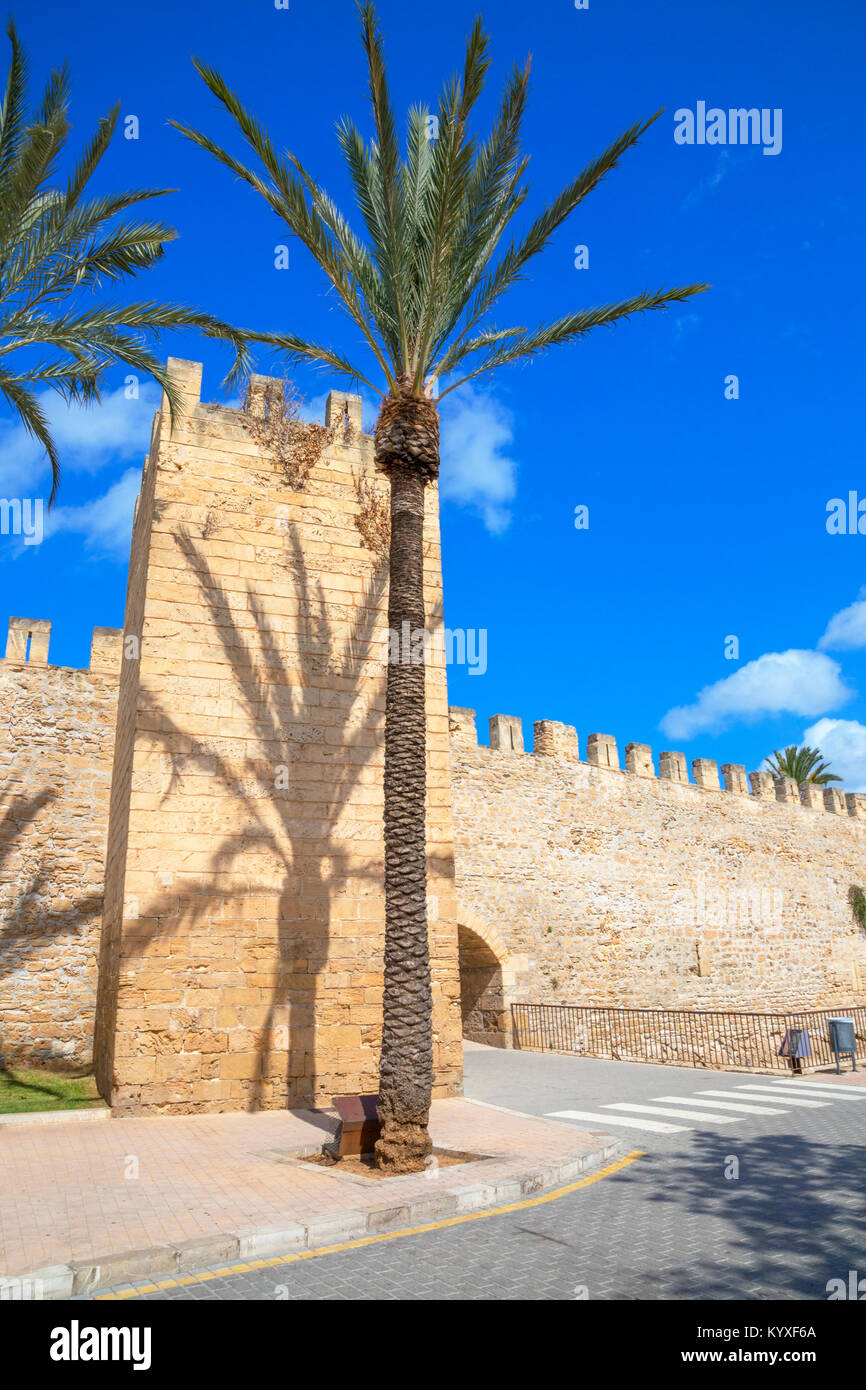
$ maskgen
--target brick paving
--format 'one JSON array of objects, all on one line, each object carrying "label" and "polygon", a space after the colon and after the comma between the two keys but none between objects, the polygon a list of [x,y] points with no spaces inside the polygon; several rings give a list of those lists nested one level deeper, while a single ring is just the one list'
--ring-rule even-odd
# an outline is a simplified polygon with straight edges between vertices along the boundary
[{"label": "brick paving", "polygon": [[[729,1136],[689,1135],[675,1152],[651,1153],[615,1175],[548,1205],[476,1219],[457,1227],[402,1238],[358,1250],[346,1250],[285,1267],[258,1270],[140,1297],[179,1299],[400,1300],[482,1300],[827,1299],[827,1281],[857,1270],[866,1277],[866,1246],[861,1168],[863,1149],[854,1136],[857,1116],[798,1116],[796,1135],[775,1126],[774,1133],[755,1133],[758,1121],[732,1146]],[[729,1154],[739,1157],[741,1177],[736,1182],[724,1180],[724,1163]]]},{"label": "brick paving", "polygon": [[[506,1184],[530,1172],[542,1175],[573,1158],[583,1161],[605,1148],[598,1139],[573,1128],[460,1099],[435,1101],[430,1128],[435,1142],[441,1148],[487,1154],[484,1161],[442,1169],[433,1182],[425,1173],[382,1182],[336,1174],[285,1157],[289,1151],[318,1148],[333,1132],[337,1121],[318,1111],[115,1119],[101,1125],[11,1128],[3,1133],[0,1207],[0,1273],[13,1276],[49,1266],[70,1264],[202,1238],[319,1222],[326,1244],[329,1221],[385,1207],[382,1224],[395,1224],[410,1204],[439,1198],[453,1209],[469,1193],[469,1205],[480,1205],[485,1195],[478,1188]],[[608,1137],[605,1153],[618,1153],[623,1146]]]},{"label": "brick paving", "polygon": [[[344,1249],[295,1263],[218,1277],[209,1269],[195,1283],[136,1297],[190,1300],[603,1300],[826,1300],[829,1279],[847,1279],[852,1269],[866,1279],[866,1200],[863,1177],[866,1116],[857,1103],[839,1103],[768,1116],[744,1114],[734,1129],[633,1137],[649,1153],[618,1172],[557,1201],[500,1214],[478,1216],[459,1226],[403,1236],[359,1249]],[[473,1093],[524,1108],[604,1103],[622,1095],[644,1101],[665,1090],[686,1097],[716,1083],[719,1075],[692,1069],[618,1064],[536,1054],[503,1054],[467,1049],[467,1085]],[[838,1078],[840,1092],[864,1086],[866,1072]],[[728,1084],[755,1079],[726,1073]],[[832,1077],[824,1072],[814,1079],[823,1085]]]}]

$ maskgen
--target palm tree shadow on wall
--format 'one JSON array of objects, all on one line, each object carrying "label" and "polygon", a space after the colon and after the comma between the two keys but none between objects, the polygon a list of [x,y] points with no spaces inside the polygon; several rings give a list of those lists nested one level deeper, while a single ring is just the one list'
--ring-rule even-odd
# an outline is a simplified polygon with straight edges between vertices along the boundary
[{"label": "palm tree shadow on wall", "polygon": [[[246,825],[223,834],[210,858],[207,879],[220,875],[221,891],[191,894],[182,916],[190,926],[212,917],[214,897],[221,898],[220,914],[231,915],[233,902],[268,894],[269,884],[227,887],[224,878],[243,876],[246,856],[270,855],[282,880],[276,914],[276,962],[267,935],[254,948],[265,976],[276,966],[265,1022],[254,1029],[257,1063],[247,1108],[254,1111],[274,1100],[269,1080],[272,1056],[282,1053],[279,1017],[287,1015],[284,1083],[279,1089],[289,1105],[314,1104],[317,1084],[313,1046],[320,977],[328,962],[333,898],[351,877],[342,862],[350,841],[337,838],[335,825],[377,748],[363,739],[364,731],[380,726],[384,711],[374,718],[366,703],[357,711],[365,670],[377,627],[385,627],[380,605],[388,577],[381,563],[371,569],[351,635],[338,643],[327,620],[325,596],[320,582],[311,580],[297,531],[288,531],[285,570],[295,578],[299,603],[298,631],[289,660],[301,670],[299,680],[279,679],[285,644],[254,592],[248,589],[248,604],[255,621],[253,638],[232,619],[228,594],[209,564],[197,537],[186,527],[174,538],[192,571],[232,670],[237,694],[246,711],[263,756],[245,759],[241,769],[250,782],[238,781],[238,769],[210,741],[196,738],[183,763],[211,767],[222,786],[245,811]],[[328,674],[345,699],[332,705],[340,738],[332,744],[334,759],[323,763],[323,781],[293,780],[293,770],[316,722],[306,719],[305,691],[321,688]],[[312,786],[323,787],[326,804],[314,818],[331,826],[323,835],[305,833],[300,797]],[[352,865],[351,880],[365,879],[381,892],[382,867],[374,865],[365,871]],[[160,708],[160,728],[154,737],[189,736]],[[286,769],[287,788],[277,789],[274,778],[279,766]],[[167,799],[178,782],[176,766],[162,800]],[[181,917],[173,925],[163,918],[162,930],[178,931]],[[384,660],[380,688],[384,697]],[[138,938],[145,946],[153,935]]]},{"label": "palm tree shadow on wall", "polygon": [[[13,975],[26,967],[49,944],[88,930],[90,924],[98,921],[102,906],[102,891],[78,897],[70,908],[53,909],[50,895],[54,881],[52,852],[48,847],[49,833],[35,837],[30,833],[42,811],[53,804],[61,793],[48,784],[30,797],[11,799],[0,819],[0,872],[12,876],[17,850],[26,855],[25,837],[38,845],[36,862],[23,879],[13,911],[0,928],[0,997],[12,1001],[10,981]],[[54,1067],[81,1069],[81,1059],[67,1060],[53,1048],[51,1039],[26,1047],[11,1038],[7,1029],[5,1037],[0,1032],[0,1069],[13,1062],[40,1064],[48,1062]]]}]

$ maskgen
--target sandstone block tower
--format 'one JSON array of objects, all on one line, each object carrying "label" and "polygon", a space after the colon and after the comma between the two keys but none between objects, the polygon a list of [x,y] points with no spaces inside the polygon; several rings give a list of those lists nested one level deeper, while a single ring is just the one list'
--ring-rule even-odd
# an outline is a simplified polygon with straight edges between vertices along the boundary
[{"label": "sandstone block tower", "polygon": [[[250,408],[261,430],[242,412],[200,403],[201,364],[169,361],[183,391],[186,409],[171,431],[166,402],[156,420],[134,521],[112,781],[94,1052],[100,1091],[115,1107],[179,1113],[329,1103],[334,1094],[375,1089],[381,1014],[384,909],[382,791],[387,624],[387,566],[363,533],[364,497],[377,487],[370,440],[362,435],[360,397],[331,392],[319,451],[291,473],[267,440],[267,421],[282,382],[253,377]],[[460,1089],[460,1016],[445,671],[435,658],[428,667],[428,823],[430,922],[437,1094]],[[431,631],[442,623],[437,493],[427,493],[425,595]]]}]

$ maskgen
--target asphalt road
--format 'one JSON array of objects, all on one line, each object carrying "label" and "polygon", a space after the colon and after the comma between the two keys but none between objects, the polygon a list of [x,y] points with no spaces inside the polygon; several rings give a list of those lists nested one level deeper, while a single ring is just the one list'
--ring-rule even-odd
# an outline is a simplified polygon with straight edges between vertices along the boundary
[{"label": "asphalt road", "polygon": [[835,1087],[826,1075],[793,1083],[773,1078],[468,1047],[464,1091],[471,1098],[536,1115],[555,1115],[558,1122],[616,1133],[644,1155],[614,1175],[573,1194],[534,1208],[485,1217],[443,1230],[404,1236],[356,1250],[340,1251],[295,1264],[221,1277],[139,1299],[413,1300],[748,1299],[827,1300],[830,1279],[866,1278],[866,1231],[863,1166],[866,1138],[866,1088]]}]

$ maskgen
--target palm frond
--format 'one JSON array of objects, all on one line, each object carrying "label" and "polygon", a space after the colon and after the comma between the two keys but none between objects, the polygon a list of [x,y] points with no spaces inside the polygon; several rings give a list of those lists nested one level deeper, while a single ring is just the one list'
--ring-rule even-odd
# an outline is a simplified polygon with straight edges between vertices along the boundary
[{"label": "palm frond", "polygon": [[[656,311],[672,303],[678,303],[709,288],[705,283],[665,290],[645,291],[629,299],[574,313],[548,325],[543,325],[531,333],[509,330],[500,335],[512,341],[485,354],[481,362],[463,377],[451,384],[440,394],[440,398],[477,376],[537,355],[552,348],[585,335],[597,327],[610,326],[637,313]],[[444,358],[437,374],[449,373],[465,356],[487,345],[483,334],[480,338],[459,344]]]},{"label": "palm frond", "polygon": [[[407,327],[405,297],[405,220],[402,191],[399,177],[400,159],[399,144],[386,76],[383,41],[373,3],[360,4],[362,24],[362,42],[367,56],[370,100],[373,112],[376,140],[370,156],[375,178],[377,199],[383,211],[379,219],[378,249],[381,259],[381,271],[392,287],[400,351],[405,354],[407,343]],[[405,361],[394,365],[405,368]]]},{"label": "palm frond", "polygon": [[[50,73],[40,105],[28,115],[26,84],[27,62],[13,23],[8,30],[12,51],[0,118],[0,382],[6,402],[44,448],[52,470],[51,504],[60,480],[58,452],[37,392],[52,390],[68,402],[88,404],[98,400],[100,385],[110,366],[124,364],[150,375],[164,387],[173,418],[184,402],[151,346],[164,331],[191,328],[231,344],[237,364],[248,364],[248,351],[233,328],[212,316],[178,305],[144,301],[127,304],[95,304],[90,296],[106,280],[123,281],[136,276],[159,261],[176,231],[161,221],[125,218],[130,207],[170,191],[161,188],[86,197],[88,186],[107,149],[117,124],[118,106],[102,118],[62,186],[55,177],[69,137],[69,77],[65,66]],[[16,366],[16,354],[30,350],[26,365]],[[33,349],[49,355],[33,360]]]},{"label": "palm frond", "polygon": [[479,19],[475,23],[468,39],[462,84],[453,78],[441,94],[438,111],[439,132],[422,203],[420,224],[420,251],[418,272],[421,307],[413,344],[412,359],[413,390],[420,391],[428,372],[432,348],[442,321],[442,307],[450,301],[457,280],[454,272],[461,256],[460,227],[462,210],[470,196],[476,146],[468,131],[468,119],[481,92],[488,67],[487,40]]},{"label": "palm frond", "polygon": [[17,415],[26,430],[44,449],[51,467],[52,483],[48,505],[53,506],[60,482],[61,472],[59,452],[50,430],[47,418],[37,398],[22,379],[0,369],[0,391]]},{"label": "palm frond", "polygon": [[70,212],[75,208],[82,193],[105,153],[113,135],[120,110],[119,102],[106,117],[100,118],[97,130],[77,163],[67,184],[65,199],[65,208]]},{"label": "palm frond", "polygon": [[636,122],[614,140],[598,158],[590,162],[582,171],[536,219],[521,241],[511,245],[501,261],[480,285],[466,332],[520,279],[528,263],[546,248],[553,234],[571,213],[618,164],[625,152],[633,146],[662,113],[663,107],[647,120]]},{"label": "palm frond", "polygon": [[[445,83],[433,114],[424,104],[410,108],[402,154],[387,79],[383,39],[373,0],[358,0],[362,43],[366,59],[374,135],[368,142],[348,117],[338,122],[337,139],[350,177],[359,223],[357,229],[293,152],[277,153],[276,142],[216,70],[195,59],[196,70],[233,119],[256,161],[249,166],[205,134],[176,122],[177,129],[249,185],[270,206],[319,263],[379,367],[387,394],[419,393],[429,376],[449,377],[441,398],[475,377],[524,360],[631,316],[682,302],[709,287],[702,283],[650,291],[567,315],[531,331],[523,327],[497,328],[489,319],[494,306],[522,277],[572,211],[607,177],[662,113],[634,122],[585,167],[503,252],[498,248],[527,196],[527,160],[519,144],[529,85],[529,63],[512,69],[490,134],[479,144],[469,126],[489,68],[488,41],[480,18],[470,29],[462,70]],[[247,361],[253,345],[269,347],[290,363],[316,362],[375,389],[372,378],[330,345],[305,342],[295,335],[237,330],[236,349]],[[229,380],[236,381],[241,369],[239,356]]]},{"label": "palm frond", "polygon": [[[261,333],[243,330],[233,330],[244,349],[250,344],[264,345],[273,349],[288,367],[306,363],[316,366],[326,366],[353,383],[366,385],[379,396],[385,394],[363,372],[337,351],[319,344],[309,342],[291,334],[275,333]],[[226,383],[228,387],[237,385],[244,374],[244,368],[237,363]]]},{"label": "palm frond", "polygon": [[10,42],[12,53],[0,115],[0,180],[4,179],[8,171],[14,167],[25,133],[25,126],[28,62],[19,40],[14,20],[10,18],[6,31]]},{"label": "palm frond", "polygon": [[[331,281],[343,306],[362,333],[388,377],[387,360],[381,352],[369,314],[355,281],[317,208],[307,200],[305,186],[309,178],[295,156],[279,157],[267,133],[245,109],[237,96],[215,70],[195,58],[194,64],[208,87],[234,118],[242,134],[263,164],[268,179],[263,178],[201,132],[178,122],[170,122],[181,134],[212,154],[259,193],[313,256]],[[289,165],[301,171],[302,177],[296,176]]]}]

